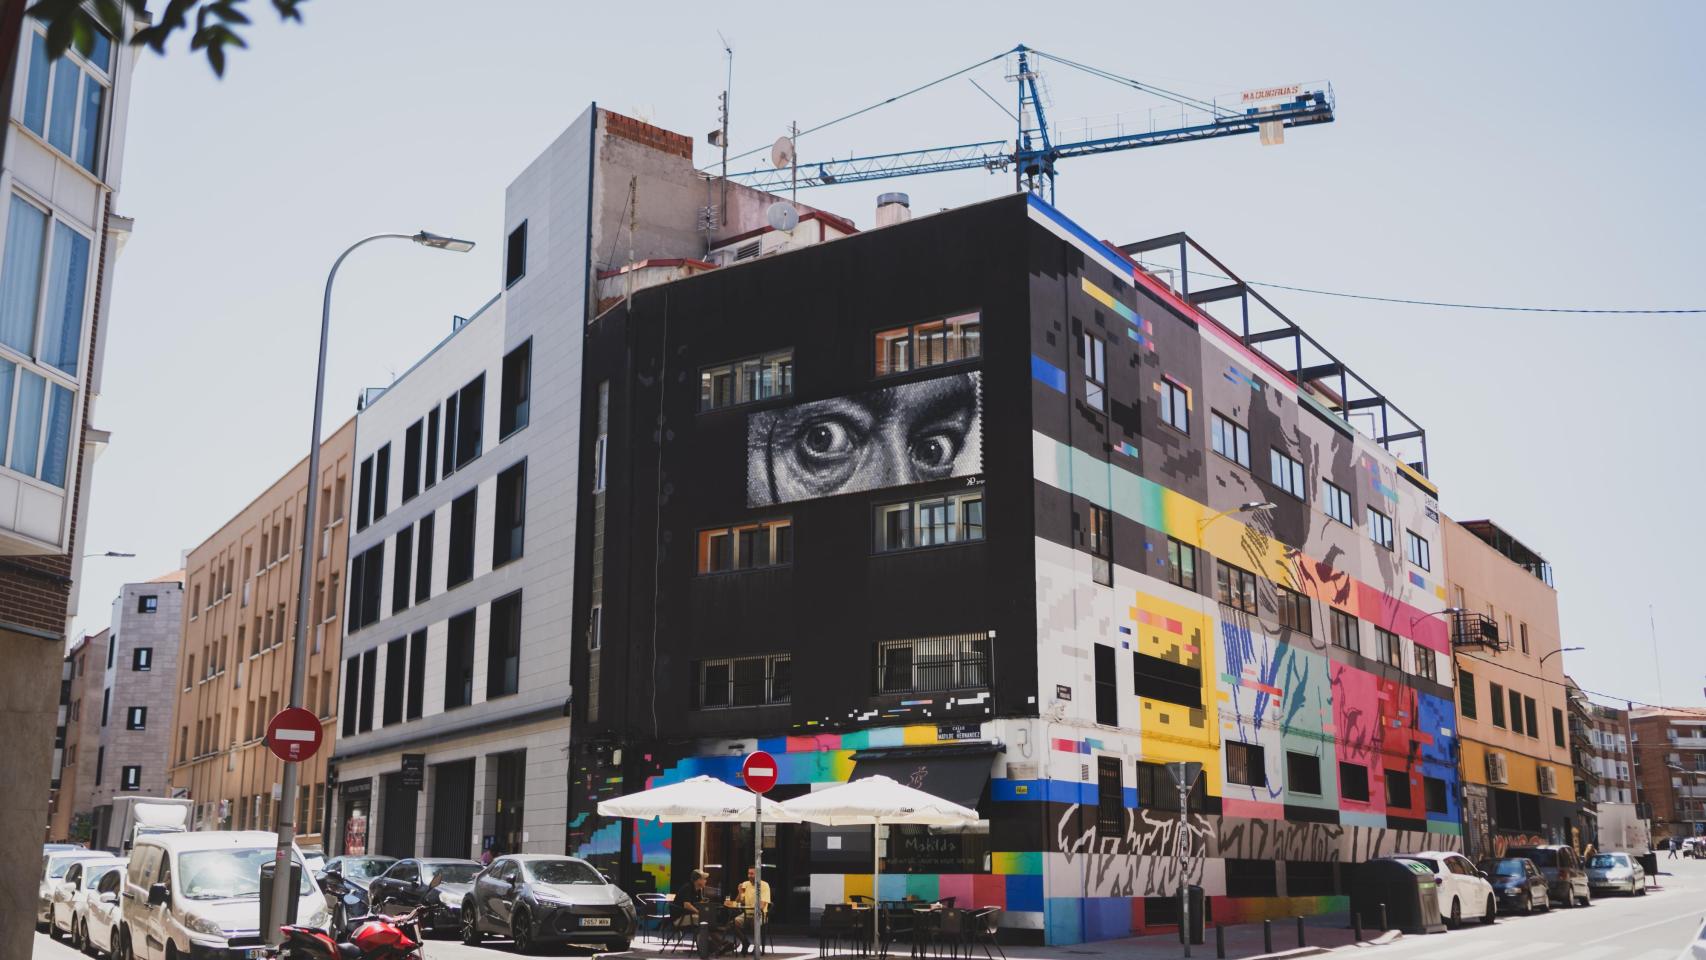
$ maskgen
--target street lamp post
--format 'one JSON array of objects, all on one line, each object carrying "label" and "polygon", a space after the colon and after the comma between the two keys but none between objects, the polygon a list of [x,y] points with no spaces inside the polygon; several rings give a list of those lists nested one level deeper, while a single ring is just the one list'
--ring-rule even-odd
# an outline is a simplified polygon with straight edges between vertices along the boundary
[{"label": "street lamp post", "polygon": [[[307,648],[305,612],[309,606],[313,571],[316,513],[331,298],[335,277],[344,260],[357,249],[376,240],[393,239],[409,240],[424,246],[461,253],[473,249],[475,243],[422,231],[415,234],[381,234],[368,237],[348,247],[333,263],[325,285],[306,487],[307,491],[301,531],[301,559],[293,635],[294,648],[287,706],[300,707],[304,691]],[[283,941],[280,926],[287,916],[290,899],[297,894],[291,880],[292,850],[294,845],[298,764],[286,762],[282,774],[269,929],[265,933],[266,942],[275,946]]]},{"label": "street lamp post", "polygon": [[1560,653],[1582,651],[1586,649],[1584,646],[1573,646],[1571,647],[1564,647],[1548,652],[1540,658],[1539,666],[1543,669],[1547,659]]}]

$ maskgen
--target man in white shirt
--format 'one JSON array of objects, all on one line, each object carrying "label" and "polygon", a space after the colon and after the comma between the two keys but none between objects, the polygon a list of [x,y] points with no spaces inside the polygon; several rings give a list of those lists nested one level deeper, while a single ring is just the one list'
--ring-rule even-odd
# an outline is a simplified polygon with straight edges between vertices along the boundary
[{"label": "man in white shirt", "polygon": [[[736,918],[735,929],[742,942],[742,955],[751,950],[752,943],[749,930],[753,920],[754,892],[756,872],[752,867],[747,870],[747,880],[739,885],[737,893],[737,901],[744,911]],[[765,921],[769,922],[768,911],[772,902],[769,882],[765,881],[758,884],[758,898],[762,903]]]}]

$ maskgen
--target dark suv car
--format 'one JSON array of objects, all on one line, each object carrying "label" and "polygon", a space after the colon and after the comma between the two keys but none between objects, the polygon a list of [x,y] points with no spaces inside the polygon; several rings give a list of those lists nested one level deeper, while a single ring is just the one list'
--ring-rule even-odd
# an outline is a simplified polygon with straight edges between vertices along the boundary
[{"label": "dark suv car", "polygon": [[1547,881],[1551,901],[1561,904],[1566,907],[1591,905],[1591,895],[1587,870],[1579,855],[1570,846],[1560,845],[1512,846],[1505,851],[1506,858],[1528,858],[1539,868]]},{"label": "dark suv car", "polygon": [[583,859],[553,855],[507,855],[497,859],[475,875],[461,908],[463,943],[474,946],[488,934],[511,937],[517,953],[530,953],[540,944],[594,944],[618,952],[628,950],[637,925],[633,900]]}]

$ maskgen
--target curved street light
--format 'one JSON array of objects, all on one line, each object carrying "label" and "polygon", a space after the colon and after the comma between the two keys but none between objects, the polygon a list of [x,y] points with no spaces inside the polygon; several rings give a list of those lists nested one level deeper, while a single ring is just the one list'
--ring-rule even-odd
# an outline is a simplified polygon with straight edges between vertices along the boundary
[{"label": "curved street light", "polygon": [[[294,649],[287,705],[294,708],[300,706],[304,691],[307,647],[304,611],[308,610],[314,557],[313,549],[318,497],[314,495],[320,471],[320,456],[331,300],[334,281],[344,260],[358,248],[379,240],[392,239],[407,240],[426,247],[464,254],[474,248],[475,242],[444,236],[422,230],[414,234],[389,233],[370,236],[351,245],[336,258],[328,275],[324,292],[311,437],[306,484],[308,489],[301,533],[301,562],[293,635]],[[284,763],[277,825],[277,846],[274,877],[291,877],[291,853],[294,845],[298,764]],[[295,888],[288,882],[277,882],[272,887],[271,917],[287,917],[288,904]],[[275,922],[265,936],[269,945],[282,943],[282,933]]]},{"label": "curved street light", "polygon": [[1543,668],[1547,659],[1558,654],[1566,652],[1582,651],[1586,649],[1584,646],[1574,646],[1570,647],[1562,647],[1556,650],[1551,651],[1541,657],[1538,665]]}]

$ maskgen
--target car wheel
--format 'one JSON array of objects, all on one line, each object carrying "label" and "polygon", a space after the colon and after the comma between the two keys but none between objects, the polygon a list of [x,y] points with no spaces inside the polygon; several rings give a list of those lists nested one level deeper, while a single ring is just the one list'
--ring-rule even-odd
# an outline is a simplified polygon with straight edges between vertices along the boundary
[{"label": "car wheel", "polygon": [[1522,915],[1532,915],[1535,909],[1532,891],[1528,891],[1525,895],[1522,905],[1521,910]]},{"label": "car wheel", "polygon": [[530,954],[534,952],[534,940],[532,926],[530,918],[526,912],[521,910],[517,910],[512,913],[511,928],[511,936],[515,952],[521,954]]},{"label": "car wheel", "polygon": [[482,940],[482,935],[478,927],[476,908],[472,900],[466,900],[462,908],[462,922],[461,937],[462,943],[468,946],[478,946]]},{"label": "car wheel", "polygon": [[1482,924],[1491,925],[1496,922],[1496,903],[1493,896],[1489,894],[1486,901],[1485,907],[1485,911],[1482,918]]},{"label": "car wheel", "polygon": [[56,920],[50,915],[50,919],[48,925],[48,934],[51,939],[57,942],[61,939],[61,933]]},{"label": "car wheel", "polygon": [[611,952],[625,952],[631,949],[631,940],[622,940],[614,943]]},{"label": "car wheel", "polygon": [[112,960],[134,960],[130,949],[128,931],[121,927],[114,930],[111,953]]},{"label": "car wheel", "polygon": [[1448,926],[1455,928],[1461,926],[1462,921],[1460,901],[1455,897],[1452,902],[1448,923]]}]

